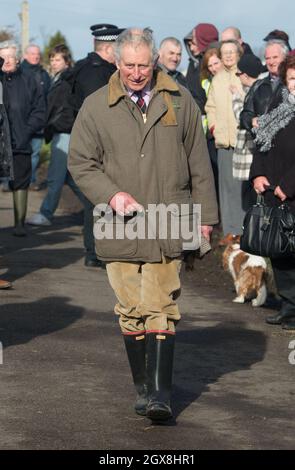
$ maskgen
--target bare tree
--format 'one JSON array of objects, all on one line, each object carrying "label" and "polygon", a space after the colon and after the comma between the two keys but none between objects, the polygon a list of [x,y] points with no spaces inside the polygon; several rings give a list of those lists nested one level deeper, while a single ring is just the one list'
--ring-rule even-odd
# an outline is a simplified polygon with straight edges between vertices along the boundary
[{"label": "bare tree", "polygon": [[15,40],[15,34],[12,30],[12,29],[8,27],[0,30],[0,42],[2,42],[10,40]]}]

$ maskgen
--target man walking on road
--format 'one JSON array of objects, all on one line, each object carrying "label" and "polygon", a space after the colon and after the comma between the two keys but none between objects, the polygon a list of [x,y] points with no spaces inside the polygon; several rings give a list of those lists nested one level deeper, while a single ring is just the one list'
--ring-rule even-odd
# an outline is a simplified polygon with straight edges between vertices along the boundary
[{"label": "man walking on road", "polygon": [[[118,70],[111,78],[109,84],[86,99],[75,121],[70,142],[69,168],[78,185],[92,203],[106,206],[105,213],[114,211],[117,224],[130,229],[134,220],[147,217],[152,204],[167,206],[172,203],[177,206],[183,205],[186,209],[184,217],[192,214],[193,203],[200,203],[202,210],[201,233],[209,240],[213,224],[217,223],[217,208],[212,171],[203,132],[200,112],[188,91],[155,66],[158,57],[151,30],[134,28],[123,31],[116,41],[116,59]],[[176,301],[180,293],[179,274],[183,249],[182,236],[161,238],[157,231],[155,237],[113,237],[98,240],[96,247],[98,257],[106,261],[109,281],[118,299],[115,309],[123,335],[135,386],[138,394],[134,411],[153,420],[168,420],[172,415],[170,403],[175,335],[175,327],[181,317]],[[95,227],[104,220],[102,215],[96,222]]]}]

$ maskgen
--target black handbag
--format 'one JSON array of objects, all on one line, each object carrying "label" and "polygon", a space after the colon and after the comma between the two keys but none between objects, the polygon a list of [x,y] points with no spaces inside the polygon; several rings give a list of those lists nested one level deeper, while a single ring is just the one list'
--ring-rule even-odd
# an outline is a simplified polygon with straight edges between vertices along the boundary
[{"label": "black handbag", "polygon": [[243,224],[243,234],[241,235],[240,246],[243,251],[260,256],[272,258],[279,258],[289,256],[295,253],[295,217],[290,210],[289,206],[285,202],[278,207],[269,207],[265,204],[263,195],[258,195],[256,204],[251,207],[246,213]]}]

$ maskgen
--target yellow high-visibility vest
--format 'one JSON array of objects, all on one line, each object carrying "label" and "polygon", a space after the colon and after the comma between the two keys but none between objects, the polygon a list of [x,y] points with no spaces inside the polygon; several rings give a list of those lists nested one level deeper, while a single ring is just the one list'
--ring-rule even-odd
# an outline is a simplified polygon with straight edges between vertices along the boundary
[{"label": "yellow high-visibility vest", "polygon": [[[205,92],[206,96],[207,98],[208,96],[209,90],[211,83],[212,82],[208,79],[203,79],[201,83],[201,85]],[[207,134],[208,128],[208,120],[206,115],[202,115],[202,122],[204,133]]]}]

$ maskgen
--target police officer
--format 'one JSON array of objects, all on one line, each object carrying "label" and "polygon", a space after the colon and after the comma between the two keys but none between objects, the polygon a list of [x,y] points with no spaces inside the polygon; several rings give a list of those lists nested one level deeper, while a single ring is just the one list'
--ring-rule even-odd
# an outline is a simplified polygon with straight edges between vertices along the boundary
[{"label": "police officer", "polygon": [[[100,88],[107,85],[112,74],[116,71],[114,51],[114,44],[118,36],[123,30],[112,24],[95,24],[90,27],[91,33],[94,37],[94,51],[89,53],[87,57],[77,62],[74,67],[71,80],[72,84],[72,93],[70,99],[71,106],[74,108],[74,113],[77,114],[86,97]],[[94,245],[93,230],[93,205],[90,203],[84,206],[84,229],[85,231],[84,238],[88,240],[86,248],[85,266],[90,267],[101,267],[105,265],[96,258]]]},{"label": "police officer", "polygon": [[94,51],[87,54],[87,57],[81,60],[76,63],[73,72],[73,89],[72,102],[75,108],[76,112],[78,112],[85,98],[92,93],[107,84],[111,76],[116,70],[114,52],[114,43],[118,36],[123,30],[112,24],[96,24],[90,27],[91,33],[94,37]]}]

